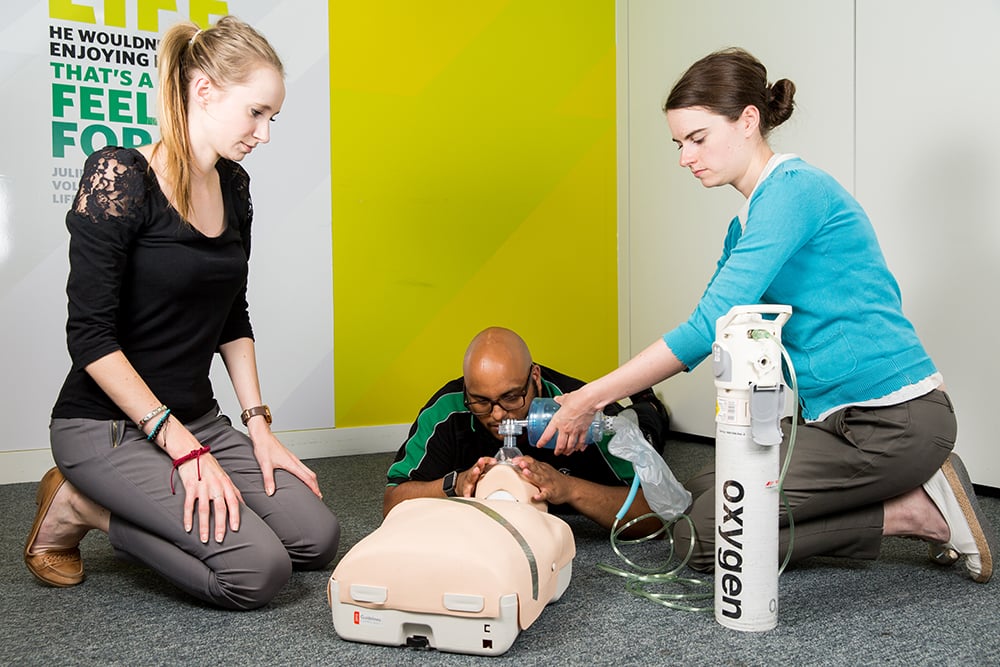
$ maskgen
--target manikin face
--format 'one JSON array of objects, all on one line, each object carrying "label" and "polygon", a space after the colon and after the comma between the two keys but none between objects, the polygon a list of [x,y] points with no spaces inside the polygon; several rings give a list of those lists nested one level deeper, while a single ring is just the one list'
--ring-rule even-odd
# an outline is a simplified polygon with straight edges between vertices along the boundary
[{"label": "manikin face", "polygon": [[281,109],[285,95],[285,87],[281,74],[269,65],[262,65],[253,72],[246,82],[221,88],[204,79],[195,79],[195,100],[204,112],[198,116],[200,134],[192,123],[192,141],[197,142],[199,137],[210,145],[219,156],[235,161],[240,161],[258,145],[270,141],[270,124]]},{"label": "manikin face", "polygon": [[737,186],[746,174],[749,163],[751,130],[756,131],[756,118],[747,118],[748,114],[753,115],[757,110],[750,106],[736,122],[702,107],[691,107],[668,110],[666,114],[672,137],[680,152],[679,166],[690,169],[693,175],[706,187],[716,187],[722,185],[732,185]]}]

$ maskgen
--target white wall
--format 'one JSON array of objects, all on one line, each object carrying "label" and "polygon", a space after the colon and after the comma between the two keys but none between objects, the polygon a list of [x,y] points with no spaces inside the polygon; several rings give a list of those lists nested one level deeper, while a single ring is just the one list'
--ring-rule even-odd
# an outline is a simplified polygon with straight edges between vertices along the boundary
[{"label": "white wall", "polygon": [[[774,150],[796,153],[837,177],[867,208],[904,295],[904,307],[944,375],[957,406],[960,428],[958,447],[975,482],[1000,487],[1000,458],[991,446],[991,382],[1000,366],[985,343],[998,321],[993,290],[1000,277],[1000,206],[990,190],[1000,183],[1000,133],[992,113],[1000,99],[1000,89],[995,82],[1000,56],[995,36],[1000,6],[992,0],[963,0],[943,6],[931,0],[858,0],[854,2],[818,3],[772,0],[753,3],[753,12],[737,12],[724,0],[678,3],[649,0],[619,0],[619,107],[622,126],[619,148],[620,220],[623,276],[622,359],[631,356],[690,314],[718,258],[726,226],[741,203],[737,192],[706,191],[679,166],[659,104],[688,64],[711,51],[731,44],[746,47],[768,66],[770,80],[786,77],[796,82],[798,107],[791,120],[771,135]],[[714,436],[714,387],[708,363],[658,387],[673,412],[675,429],[693,434]]]},{"label": "white wall", "polygon": [[1000,281],[1000,132],[995,110],[1000,109],[1000,3],[995,0],[959,0],[945,4],[931,0],[857,0],[857,196],[875,223],[890,266],[900,279],[905,310],[943,374],[960,422],[957,447],[975,482],[1000,488],[1000,453],[995,425],[995,381],[1000,375],[1000,362],[990,342],[1000,327],[996,291]]}]

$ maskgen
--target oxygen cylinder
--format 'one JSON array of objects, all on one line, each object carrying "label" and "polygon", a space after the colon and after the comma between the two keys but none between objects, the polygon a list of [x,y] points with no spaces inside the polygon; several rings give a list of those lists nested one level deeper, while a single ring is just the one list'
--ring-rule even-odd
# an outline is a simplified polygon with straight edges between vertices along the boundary
[{"label": "oxygen cylinder", "polygon": [[[781,327],[791,315],[791,307],[783,305],[736,306],[717,321],[713,355],[713,367],[717,392],[716,420],[715,559],[715,618],[723,626],[742,631],[766,631],[777,626],[779,534],[778,528],[781,422],[785,407],[785,399],[780,342]],[[777,316],[766,320],[764,314]]]}]

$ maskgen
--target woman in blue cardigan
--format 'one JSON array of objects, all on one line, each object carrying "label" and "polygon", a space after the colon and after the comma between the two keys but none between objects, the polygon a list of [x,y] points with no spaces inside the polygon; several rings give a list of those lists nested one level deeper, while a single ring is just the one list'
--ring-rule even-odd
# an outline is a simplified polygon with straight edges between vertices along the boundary
[{"label": "woman in blue cardigan", "polygon": [[[692,315],[620,368],[560,399],[562,406],[547,429],[545,441],[558,429],[557,453],[580,449],[593,413],[613,401],[699,365],[711,353],[716,320],[736,305],[763,303],[792,305],[793,314],[781,331],[799,380],[801,422],[784,488],[794,520],[793,561],[815,555],[877,559],[883,535],[916,537],[930,542],[931,558],[947,564],[963,555],[972,578],[983,583],[991,577],[995,537],[978,508],[970,480],[958,456],[952,453],[958,425],[943,380],[902,311],[899,288],[885,261],[871,223],[857,201],[829,175],[791,154],[774,154],[766,140],[770,131],[792,116],[795,85],[785,78],[769,85],[765,67],[745,50],[730,49],[710,54],[693,65],[674,86],[663,108],[681,161],[705,187],[733,186],[747,199],[730,225],[716,270]],[[694,535],[684,521],[674,528],[681,554],[690,538],[696,543],[690,566],[705,571],[714,568],[714,469],[710,467],[687,482],[694,499],[689,511]],[[787,521],[782,507],[781,556],[788,547]]]}]

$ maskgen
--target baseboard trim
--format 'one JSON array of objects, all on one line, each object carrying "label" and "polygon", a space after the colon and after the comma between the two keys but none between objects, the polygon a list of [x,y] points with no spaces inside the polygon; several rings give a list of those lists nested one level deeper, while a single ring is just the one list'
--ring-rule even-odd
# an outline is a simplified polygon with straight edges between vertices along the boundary
[{"label": "baseboard trim", "polygon": [[[347,428],[331,428],[277,432],[278,437],[295,454],[302,460],[318,458],[392,452],[397,450],[405,438],[409,427],[408,423],[393,425]],[[35,482],[54,464],[49,448],[39,449],[0,452],[0,484]]]}]

